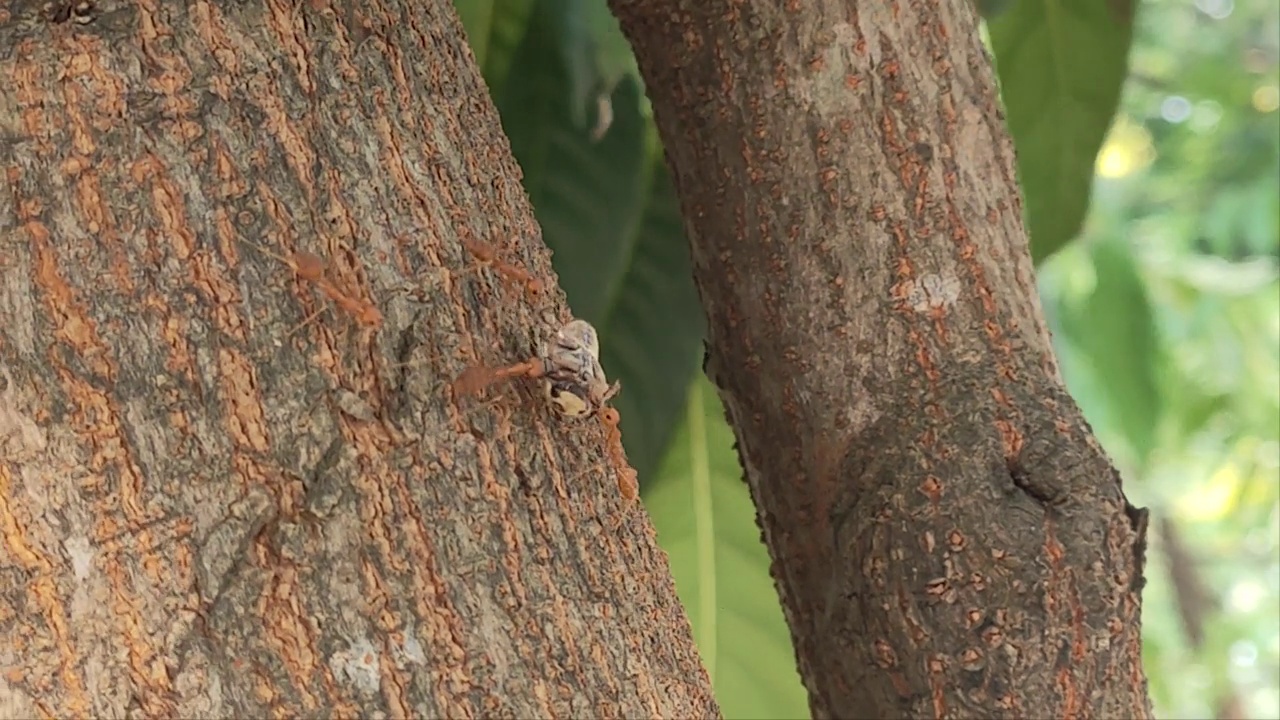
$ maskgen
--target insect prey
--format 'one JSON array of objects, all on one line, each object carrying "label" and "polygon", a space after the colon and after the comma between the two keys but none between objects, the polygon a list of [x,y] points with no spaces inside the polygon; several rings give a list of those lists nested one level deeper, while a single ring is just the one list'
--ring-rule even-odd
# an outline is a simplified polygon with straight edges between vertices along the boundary
[{"label": "insect prey", "polygon": [[561,417],[579,419],[599,415],[605,426],[611,458],[618,469],[620,490],[627,500],[634,499],[638,491],[635,472],[626,462],[618,426],[620,415],[617,410],[606,405],[618,392],[621,386],[617,381],[609,384],[599,360],[599,339],[595,328],[586,321],[575,319],[562,327],[550,338],[540,344],[536,356],[526,361],[502,368],[472,367],[463,372],[454,382],[455,391],[464,395],[480,393],[492,384],[515,377],[526,377],[541,380],[544,395],[553,411]]},{"label": "insect prey", "polygon": [[506,367],[494,368],[483,366],[471,366],[454,381],[454,389],[463,395],[476,395],[497,382],[516,377],[541,378],[545,397],[554,411],[563,417],[582,418],[596,414],[619,390],[619,383],[609,384],[599,361],[598,336],[593,326],[582,320],[574,320],[559,329],[553,337],[541,343],[535,356],[529,360]]}]

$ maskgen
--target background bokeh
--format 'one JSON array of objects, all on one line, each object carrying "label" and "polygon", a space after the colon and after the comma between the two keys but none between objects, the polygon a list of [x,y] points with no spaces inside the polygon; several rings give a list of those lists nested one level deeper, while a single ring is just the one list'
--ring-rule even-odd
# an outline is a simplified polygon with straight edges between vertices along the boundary
[{"label": "background bokeh", "polygon": [[[1122,472],[1132,501],[1153,511],[1144,620],[1145,661],[1157,715],[1172,718],[1280,718],[1280,111],[1280,9],[1272,0],[1144,0],[1133,7],[1124,0],[979,0],[1018,159],[1042,299],[1069,388]],[[702,323],[677,206],[633,58],[603,0],[454,0],[501,116],[559,276],[575,312],[601,328],[604,365],[626,388],[618,400],[629,457],[641,474],[644,499],[671,564],[726,718],[804,717],[809,714],[749,497],[714,390],[700,374]]]}]

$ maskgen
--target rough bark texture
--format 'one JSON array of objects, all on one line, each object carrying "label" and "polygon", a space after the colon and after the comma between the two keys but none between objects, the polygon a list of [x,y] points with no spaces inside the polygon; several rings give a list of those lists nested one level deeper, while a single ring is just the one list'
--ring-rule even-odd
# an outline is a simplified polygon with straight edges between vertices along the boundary
[{"label": "rough bark texture", "polygon": [[[554,287],[548,260],[500,125],[449,2],[99,2],[87,17],[37,1],[0,4],[0,640],[0,717],[589,717],[708,717],[718,714],[666,565],[642,509],[623,507],[598,425],[560,422],[527,387],[508,389],[486,404],[450,398],[445,383],[476,360],[492,364],[523,359],[568,316],[559,291],[528,298],[463,251],[461,240],[486,242]],[[362,323],[253,242],[280,254],[306,250],[329,259],[332,286],[349,293],[349,305],[372,303],[385,319],[380,329]]]},{"label": "rough bark texture", "polygon": [[721,391],[753,494],[814,713],[818,717],[1149,717],[1140,653],[1140,597],[1145,513],[1128,505],[1112,467],[1061,384],[1038,304],[1010,146],[972,8],[966,2],[610,0],[636,52],[680,194],[709,331],[706,369]]}]

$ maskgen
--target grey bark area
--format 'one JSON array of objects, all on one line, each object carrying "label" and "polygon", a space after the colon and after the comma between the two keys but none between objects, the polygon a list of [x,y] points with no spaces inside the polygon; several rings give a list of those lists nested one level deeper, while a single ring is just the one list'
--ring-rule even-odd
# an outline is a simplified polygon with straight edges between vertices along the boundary
[{"label": "grey bark area", "polygon": [[[10,2],[0,13],[0,637],[0,717],[711,717],[719,715],[666,566],[642,508],[622,503],[600,425],[556,419],[535,389],[516,383],[479,400],[452,397],[445,389],[467,366],[523,361],[568,315],[499,123],[450,2],[158,2],[98,2],[87,15],[42,12],[42,2]],[[463,249],[464,241],[544,280],[550,291],[530,294]],[[324,276],[296,253],[312,253],[329,263]]]},{"label": "grey bark area", "polygon": [[918,3],[748,0],[720,5],[691,0],[610,0],[638,57],[681,200],[709,331],[706,370],[721,392],[756,506],[813,711],[817,717],[1150,717],[1140,653],[1140,594],[1146,515],[1126,502],[1117,474],[1061,384],[1038,303],[1010,145],[972,8],[962,0]]}]

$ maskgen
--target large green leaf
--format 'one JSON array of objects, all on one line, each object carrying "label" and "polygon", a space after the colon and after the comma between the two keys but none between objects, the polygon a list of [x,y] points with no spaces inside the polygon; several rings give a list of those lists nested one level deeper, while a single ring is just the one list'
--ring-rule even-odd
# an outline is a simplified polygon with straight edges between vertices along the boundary
[{"label": "large green leaf", "polygon": [[645,210],[635,238],[628,243],[632,252],[625,270],[607,290],[605,304],[598,314],[587,315],[603,334],[602,361],[611,374],[621,379],[625,389],[614,402],[622,414],[623,437],[631,461],[645,483],[652,477],[672,438],[685,403],[690,383],[698,372],[704,323],[699,299],[692,281],[690,262],[678,202],[665,162],[655,152]]},{"label": "large green leaf", "polygon": [[1038,263],[1079,233],[1088,206],[1096,156],[1117,109],[1131,40],[1134,0],[1019,0],[1009,9],[990,21],[988,27],[997,65],[1008,123],[1017,151],[1019,175],[1022,182],[1033,257]]},{"label": "large green leaf", "polygon": [[697,367],[702,321],[674,193],[656,147],[656,136],[640,109],[640,88],[627,78],[612,93],[613,122],[597,141],[588,127],[574,121],[569,100],[572,84],[557,37],[562,27],[548,7],[536,8],[497,104],[513,151],[523,170],[524,182],[563,288],[576,315],[596,325],[602,337],[602,361],[610,375],[622,381],[624,391],[616,403],[622,413],[623,435],[629,458],[645,483],[655,472],[681,411],[690,380]]},{"label": "large green leaf", "polygon": [[645,490],[644,501],[670,563],[680,598],[691,619],[696,641],[725,718],[797,718],[809,716],[807,696],[796,671],[790,637],[769,570],[770,561],[755,520],[755,510],[733,448],[733,436],[713,387],[700,376],[690,392],[685,423],[678,433],[656,481]]},{"label": "large green leaf", "polygon": [[570,81],[568,98],[573,119],[580,126],[585,126],[587,108],[591,101],[601,97],[608,97],[623,78],[629,76],[639,83],[639,73],[630,46],[605,0],[543,0],[549,3],[559,31],[560,47]]},{"label": "large green leaf", "polygon": [[558,29],[549,13],[537,9],[516,56],[508,82],[497,103],[511,147],[524,173],[524,184],[548,245],[553,249],[557,272],[576,314],[590,320],[602,314],[610,289],[626,269],[646,202],[646,192],[653,166],[644,119],[639,112],[639,89],[632,83],[623,83],[614,94],[615,120],[603,138],[594,142],[587,129],[574,123],[570,116],[568,75],[558,49]]},{"label": "large green leaf", "polygon": [[1061,258],[1065,263],[1073,260],[1081,265],[1079,271],[1093,275],[1083,292],[1064,287],[1046,306],[1055,329],[1061,332],[1059,352],[1066,382],[1085,415],[1111,451],[1128,450],[1128,459],[1136,468],[1143,468],[1156,441],[1156,432],[1164,409],[1156,378],[1162,361],[1152,308],[1128,244],[1115,237],[1092,243],[1075,257]]},{"label": "large green leaf", "polygon": [[490,39],[490,29],[492,24],[495,0],[454,0],[455,8],[467,34],[468,42],[479,66],[483,69],[486,54]]},{"label": "large green leaf", "polygon": [[975,5],[980,15],[989,22],[999,17],[1011,8],[1016,0],[975,0]]},{"label": "large green leaf", "polygon": [[537,0],[454,0],[455,7],[467,33],[469,43],[491,93],[496,94],[503,85],[510,68],[514,52],[525,35],[529,19]]}]

